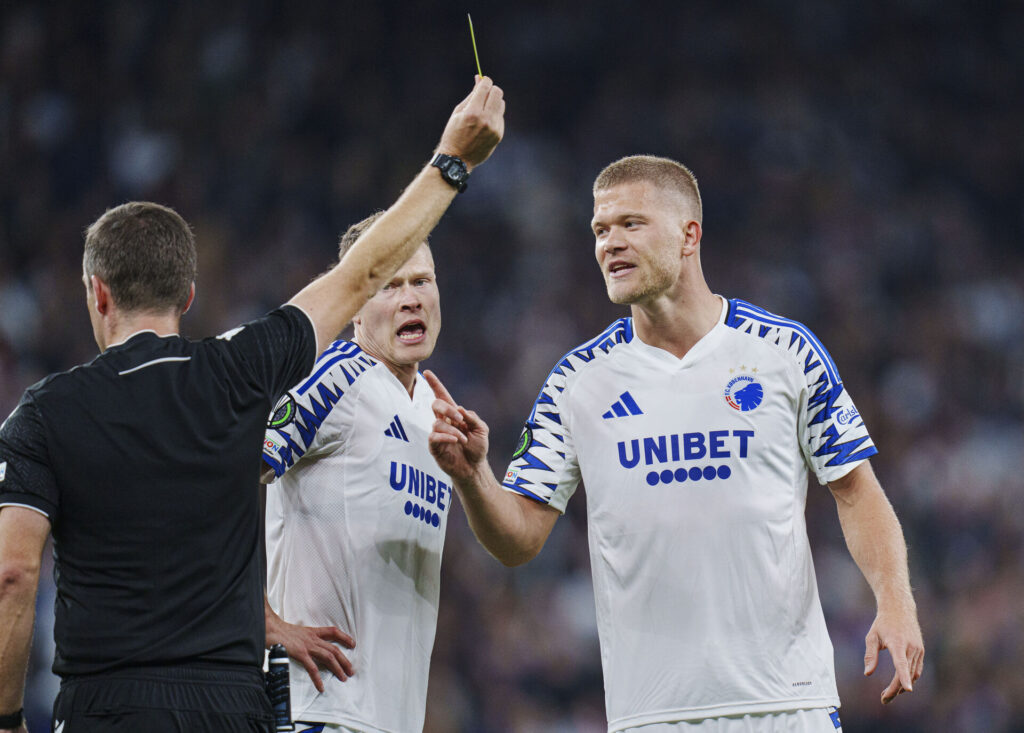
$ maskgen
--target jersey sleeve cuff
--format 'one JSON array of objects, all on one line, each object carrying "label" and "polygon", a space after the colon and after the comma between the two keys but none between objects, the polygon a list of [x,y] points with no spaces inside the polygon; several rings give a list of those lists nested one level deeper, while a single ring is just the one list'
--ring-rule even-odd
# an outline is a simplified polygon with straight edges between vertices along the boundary
[{"label": "jersey sleeve cuff", "polygon": [[519,495],[555,509],[564,515],[566,507],[566,503],[560,499],[559,494],[553,495],[550,499],[546,499],[522,487],[518,487],[508,483],[501,483],[500,485],[503,490]]},{"label": "jersey sleeve cuff", "polygon": [[839,465],[826,468],[816,474],[819,484],[824,486],[845,476],[858,466],[866,461],[873,456],[878,454],[878,449],[872,445],[870,449],[866,449],[858,459]]},{"label": "jersey sleeve cuff", "polygon": [[272,470],[275,478],[279,478],[286,472],[286,467],[282,462],[275,459],[263,452],[262,457],[262,469],[267,469]]},{"label": "jersey sleeve cuff", "polygon": [[0,494],[0,508],[8,506],[16,506],[33,510],[42,514],[52,522],[56,514],[56,507],[49,502],[37,496],[20,493],[10,492]]},{"label": "jersey sleeve cuff", "polygon": [[311,367],[321,352],[321,346],[318,342],[318,337],[316,327],[312,318],[308,312],[300,306],[290,302],[283,305],[281,309],[288,308],[293,308],[303,315],[308,323],[312,336],[314,351],[311,362]]}]

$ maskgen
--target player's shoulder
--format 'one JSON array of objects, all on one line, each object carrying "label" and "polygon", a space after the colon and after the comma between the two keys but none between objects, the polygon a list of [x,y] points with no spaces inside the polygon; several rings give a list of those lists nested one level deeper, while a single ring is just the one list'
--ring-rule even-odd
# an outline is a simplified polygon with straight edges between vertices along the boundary
[{"label": "player's shoulder", "polygon": [[829,352],[815,334],[802,322],[773,313],[761,307],[737,298],[729,300],[725,324],[739,334],[759,341],[781,353],[805,374],[821,370],[826,374],[830,382],[837,383],[841,381],[836,367]]},{"label": "player's shoulder", "polygon": [[339,339],[328,346],[318,357],[310,374],[286,393],[275,408],[269,427],[276,427],[275,420],[281,421],[296,407],[306,406],[315,412],[328,411],[337,403],[367,374],[372,374],[380,363],[354,342]]},{"label": "player's shoulder", "polygon": [[[294,428],[304,435],[312,436],[329,415],[337,416],[342,413],[335,409],[338,404],[350,404],[353,391],[368,374],[374,374],[381,363],[366,353],[354,342],[339,339],[327,347],[318,357],[310,374],[281,397],[271,413],[267,426],[269,430],[286,430]],[[343,410],[343,420],[351,419],[350,410]]]},{"label": "player's shoulder", "polygon": [[564,355],[559,361],[560,366],[566,361],[570,362],[567,368],[581,369],[590,364],[599,364],[603,360],[611,355],[616,348],[632,342],[634,337],[633,322],[632,317],[624,317],[613,322],[598,335],[575,347]]},{"label": "player's shoulder", "polygon": [[624,317],[613,322],[597,336],[575,347],[560,358],[555,365],[548,378],[547,383],[557,379],[569,381],[583,373],[607,363],[609,358],[622,352],[622,347],[632,342],[634,337],[633,322],[632,317]]},{"label": "player's shoulder", "polygon": [[806,326],[798,321],[769,311],[762,307],[739,298],[732,298],[727,301],[728,309],[725,321],[729,327],[749,333],[754,323],[763,328],[773,328],[791,331],[806,330]]},{"label": "player's shoulder", "polygon": [[300,394],[304,394],[317,384],[329,382],[345,387],[351,386],[366,374],[371,373],[381,362],[368,354],[355,342],[339,339],[330,344],[316,359],[312,372],[293,390]]}]

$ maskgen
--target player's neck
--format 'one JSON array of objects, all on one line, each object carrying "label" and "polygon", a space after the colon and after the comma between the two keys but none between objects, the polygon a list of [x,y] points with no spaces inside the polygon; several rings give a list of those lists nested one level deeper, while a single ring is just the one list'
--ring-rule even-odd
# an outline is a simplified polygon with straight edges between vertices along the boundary
[{"label": "player's neck", "polygon": [[357,329],[352,341],[357,344],[367,355],[383,364],[395,377],[399,381],[411,398],[413,396],[418,370],[419,362],[404,364],[396,364],[383,355],[383,349],[376,348],[375,343]]},{"label": "player's neck", "polygon": [[667,294],[645,304],[634,304],[631,308],[636,335],[646,344],[668,351],[680,359],[718,323],[724,306],[721,298],[713,294],[705,284],[696,293]]},{"label": "player's neck", "polygon": [[104,318],[97,339],[101,351],[124,342],[136,333],[144,331],[153,331],[159,336],[178,335],[180,327],[180,315],[172,312],[165,313],[139,312],[127,312],[115,311]]},{"label": "player's neck", "polygon": [[418,370],[418,363],[406,364],[396,364],[373,354],[369,354],[383,363],[392,373],[405,389],[411,398],[413,396]]}]

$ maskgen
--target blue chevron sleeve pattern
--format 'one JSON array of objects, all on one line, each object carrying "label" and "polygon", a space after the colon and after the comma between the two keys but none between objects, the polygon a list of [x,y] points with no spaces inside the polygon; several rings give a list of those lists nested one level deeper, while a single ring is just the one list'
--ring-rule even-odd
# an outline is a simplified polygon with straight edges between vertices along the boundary
[{"label": "blue chevron sleeve pattern", "polygon": [[268,419],[262,454],[263,461],[279,477],[304,456],[316,453],[335,432],[324,429],[324,423],[343,399],[346,392],[358,378],[377,362],[366,354],[353,342],[338,340],[329,346],[318,358],[311,374],[282,397]]},{"label": "blue chevron sleeve pattern", "polygon": [[877,451],[851,397],[845,388],[830,354],[812,332],[803,324],[779,316],[739,299],[731,301],[726,325],[762,339],[787,353],[799,375],[799,382],[805,388],[800,400],[799,424],[801,447],[809,465],[823,484],[842,476],[856,463],[875,455]]},{"label": "blue chevron sleeve pattern", "polygon": [[519,444],[502,482],[504,488],[549,505],[563,512],[580,479],[580,472],[568,417],[567,390],[572,380],[581,370],[607,356],[616,345],[629,342],[633,335],[631,319],[625,318],[615,322],[596,338],[570,352],[560,359],[549,375],[534,404],[521,436]]}]

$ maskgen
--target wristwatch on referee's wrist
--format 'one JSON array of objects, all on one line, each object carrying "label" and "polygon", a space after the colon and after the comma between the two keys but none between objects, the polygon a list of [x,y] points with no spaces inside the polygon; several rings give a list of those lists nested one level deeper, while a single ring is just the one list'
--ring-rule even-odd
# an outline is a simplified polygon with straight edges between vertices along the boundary
[{"label": "wristwatch on referee's wrist", "polygon": [[0,715],[0,729],[15,729],[21,726],[24,721],[23,718],[23,709],[20,709],[15,712],[5,715]]},{"label": "wristwatch on referee's wrist", "polygon": [[461,194],[466,189],[469,175],[469,172],[464,162],[459,157],[438,153],[434,157],[431,161],[431,165],[439,169],[444,180],[452,186]]}]

